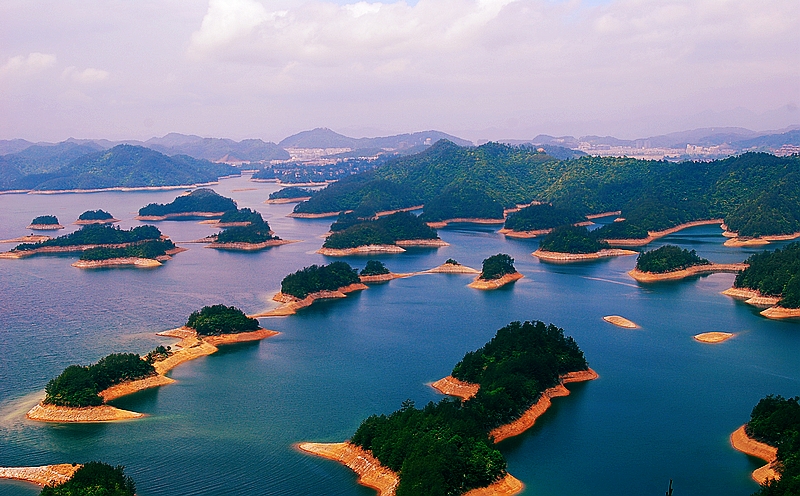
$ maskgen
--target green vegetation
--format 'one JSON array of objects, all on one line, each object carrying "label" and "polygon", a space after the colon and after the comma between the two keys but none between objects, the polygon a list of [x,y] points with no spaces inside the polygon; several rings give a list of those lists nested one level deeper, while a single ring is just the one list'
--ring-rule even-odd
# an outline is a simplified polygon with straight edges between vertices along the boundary
[{"label": "green vegetation", "polygon": [[133,480],[124,474],[124,466],[113,466],[100,462],[88,462],[80,467],[68,481],[52,486],[45,486],[39,496],[135,496],[135,485]]},{"label": "green vegetation", "polygon": [[[497,254],[487,258],[483,261],[482,270],[479,279],[488,280],[498,279],[507,274],[512,274],[516,272],[516,270],[513,264],[514,260],[513,258],[506,254]],[[450,263],[449,259],[446,263]]]},{"label": "green vegetation", "polygon": [[247,226],[238,226],[227,228],[217,235],[216,242],[221,243],[260,243],[271,240],[279,240],[280,238],[272,234],[268,223],[265,222],[261,223],[253,223]]},{"label": "green vegetation", "polygon": [[[417,216],[408,212],[399,212],[373,220],[362,220],[358,223],[354,223],[340,230],[335,230],[326,240],[322,247],[326,248],[343,249],[369,245],[392,244],[400,240],[431,239],[439,239],[436,231],[428,226]],[[340,216],[331,228],[340,229],[344,223],[350,223],[354,217],[346,216]]]},{"label": "green vegetation", "polygon": [[[445,264],[452,265],[459,265],[461,264],[454,259],[450,258],[446,260]],[[513,263],[513,260],[512,261]]]},{"label": "green vegetation", "polygon": [[59,222],[56,216],[50,215],[45,215],[41,216],[37,216],[31,221],[31,225],[59,225]]},{"label": "green vegetation", "polygon": [[711,262],[706,259],[699,257],[694,250],[689,251],[673,245],[665,245],[655,250],[643,252],[638,255],[635,268],[643,272],[658,273],[664,273],[686,269],[693,266],[710,264]]},{"label": "green vegetation", "polygon": [[44,403],[58,406],[77,407],[97,406],[104,402],[98,393],[116,384],[127,381],[145,378],[156,374],[152,364],[133,353],[111,354],[103,358],[95,364],[87,366],[72,365],[67,367],[59,376],[49,381],[45,389],[46,393]]},{"label": "green vegetation", "polygon": [[751,153],[712,162],[667,162],[608,157],[584,157],[565,161],[557,160],[530,147],[516,147],[492,143],[476,147],[460,147],[450,142],[440,141],[422,153],[390,160],[383,167],[346,178],[323,189],[310,200],[297,206],[294,211],[308,213],[358,211],[360,216],[378,211],[425,205],[425,221],[459,217],[496,217],[490,212],[494,207],[483,195],[505,207],[537,200],[584,214],[621,210],[632,226],[649,231],[664,230],[689,221],[723,217],[730,228],[745,237],[800,232],[800,156],[780,157],[762,153]]},{"label": "green vegetation", "polygon": [[775,468],[780,475],[779,480],[769,479],[754,496],[795,496],[800,494],[800,397],[788,398],[777,396],[769,395],[760,400],[751,413],[750,421],[746,424],[745,429],[748,436],[778,449],[777,454],[778,463]]},{"label": "green vegetation", "polygon": [[648,230],[626,220],[619,222],[615,222],[604,225],[592,232],[592,234],[596,239],[603,240],[636,239],[646,239],[649,235]]},{"label": "green vegetation", "polygon": [[149,240],[159,240],[162,235],[159,229],[151,225],[138,226],[129,230],[122,230],[117,226],[103,224],[99,225],[87,225],[78,230],[66,235],[35,243],[23,243],[16,246],[12,251],[25,251],[48,247],[60,247],[86,245],[136,243]]},{"label": "green vegetation", "polygon": [[363,276],[372,276],[389,274],[390,272],[381,261],[371,260],[366,263],[365,267],[361,270],[360,275]]},{"label": "green vegetation", "polygon": [[448,399],[417,409],[411,401],[403,402],[401,409],[389,415],[371,416],[364,420],[350,441],[368,450],[384,465],[400,474],[400,482],[397,491],[398,496],[417,495],[433,496],[462,494],[470,489],[487,486],[506,475],[506,463],[502,455],[491,443],[488,434],[492,429],[516,419],[538,400],[544,390],[559,384],[559,375],[588,368],[583,354],[572,339],[564,336],[560,328],[540,322],[514,322],[498,331],[496,336],[481,349],[466,354],[453,370],[452,376],[480,384],[480,390],[476,396],[464,402]]},{"label": "green vegetation", "polygon": [[561,226],[556,228],[544,237],[540,245],[540,249],[546,251],[562,253],[582,254],[595,253],[603,249],[609,248],[608,243],[599,240],[584,227],[578,226]]},{"label": "green vegetation", "polygon": [[92,248],[85,250],[81,253],[80,260],[89,261],[99,261],[120,258],[137,258],[156,259],[167,254],[167,251],[174,249],[176,245],[170,240],[149,240],[120,248],[110,248],[102,247]]},{"label": "green vegetation", "polygon": [[265,223],[262,215],[258,212],[248,208],[242,208],[240,209],[227,211],[220,217],[219,222],[222,223],[233,223],[248,222],[252,224],[261,224]]},{"label": "green vegetation", "polygon": [[315,191],[309,189],[297,187],[286,187],[279,190],[269,194],[269,200],[286,199],[307,198],[313,196],[315,193]]},{"label": "green vegetation", "polygon": [[800,243],[795,242],[772,252],[765,251],[761,253],[751,255],[745,262],[750,266],[736,276],[734,287],[754,289],[767,296],[780,296],[779,306],[786,308],[800,308]]},{"label": "green vegetation", "polygon": [[199,311],[193,312],[189,317],[185,325],[190,328],[195,329],[200,336],[209,336],[225,334],[233,334],[258,330],[259,326],[258,320],[253,318],[248,317],[238,308],[221,304],[210,306],[205,306]]},{"label": "green vegetation", "polygon": [[339,261],[326,265],[312,265],[286,276],[281,283],[281,293],[303,299],[310,294],[322,291],[333,291],[360,282],[357,270],[352,268],[348,263]]},{"label": "green vegetation", "polygon": [[510,214],[507,218],[504,227],[516,231],[530,231],[548,229],[554,228],[558,226],[574,224],[586,220],[585,216],[574,210],[563,208],[558,208],[548,204],[539,204],[525,207],[518,211]]},{"label": "green vegetation", "polygon": [[162,216],[170,214],[200,212],[225,212],[237,210],[236,203],[231,199],[220,195],[211,189],[203,188],[193,190],[190,194],[177,197],[173,202],[166,204],[159,204],[153,203],[144,207],[139,210],[139,216]]},{"label": "green vegetation", "polygon": [[151,364],[165,360],[167,358],[173,354],[170,346],[159,345],[155,349],[151,351],[144,357],[145,361]]},{"label": "green vegetation", "polygon": [[78,219],[79,221],[96,220],[106,220],[113,219],[113,216],[109,213],[103,210],[97,209],[99,210],[92,210],[86,211],[81,214]]}]

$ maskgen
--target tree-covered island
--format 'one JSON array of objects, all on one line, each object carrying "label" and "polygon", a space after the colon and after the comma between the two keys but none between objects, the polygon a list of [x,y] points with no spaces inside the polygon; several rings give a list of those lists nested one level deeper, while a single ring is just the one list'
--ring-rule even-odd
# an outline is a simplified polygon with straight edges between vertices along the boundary
[{"label": "tree-covered island", "polygon": [[516,212],[509,214],[504,225],[504,229],[517,232],[530,231],[541,231],[555,228],[559,226],[575,224],[586,220],[585,216],[574,210],[567,208],[559,208],[549,204],[535,204],[523,208]]},{"label": "tree-covered island", "polygon": [[229,225],[230,227],[254,224],[261,224],[266,223],[260,213],[249,208],[242,208],[240,209],[227,211],[221,216],[216,224],[217,226],[222,227]]},{"label": "tree-covered island", "polygon": [[179,196],[169,204],[160,204],[152,203],[139,210],[138,217],[142,220],[189,219],[195,217],[220,217],[226,212],[237,210],[236,203],[231,199],[218,194],[214,190],[206,188],[199,188],[188,194]]},{"label": "tree-covered island", "polygon": [[[515,270],[513,258],[506,254],[500,253],[487,258],[483,261],[481,273],[467,286],[475,289],[488,290],[497,289],[522,278],[524,276]],[[457,262],[450,265],[458,265]],[[449,264],[448,260],[445,265]]]},{"label": "tree-covered island", "polygon": [[110,213],[100,209],[96,210],[89,210],[84,212],[80,214],[75,224],[90,224],[94,223],[99,224],[116,222],[116,220]]},{"label": "tree-covered island", "polygon": [[226,334],[234,334],[255,331],[259,329],[259,324],[257,319],[251,318],[246,316],[243,311],[233,306],[228,306],[220,304],[209,306],[204,306],[201,310],[193,312],[189,317],[185,325],[187,327],[195,330],[199,336],[216,336]]},{"label": "tree-covered island", "polygon": [[712,264],[709,260],[699,257],[694,250],[681,249],[680,247],[672,245],[665,245],[657,249],[640,253],[636,262],[636,269],[642,272],[657,273],[665,273],[683,270],[692,267]]},{"label": "tree-covered island", "polygon": [[131,477],[125,475],[123,466],[114,467],[108,464],[94,461],[83,464],[77,469],[69,480],[61,483],[44,487],[39,496],[135,496],[135,484]]},{"label": "tree-covered island", "polygon": [[398,496],[419,495],[434,496],[463,494],[471,489],[488,486],[506,476],[506,460],[494,446],[489,433],[495,428],[516,420],[542,397],[547,389],[559,385],[561,376],[573,372],[589,370],[584,355],[572,338],[564,336],[562,328],[540,322],[513,322],[498,331],[495,337],[481,349],[467,353],[452,371],[453,377],[480,385],[477,394],[466,401],[444,399],[437,403],[432,402],[418,410],[412,401],[406,401],[399,410],[389,415],[373,415],[364,420],[351,439],[351,443],[367,450],[384,465],[399,475]]},{"label": "tree-covered island", "polygon": [[304,201],[308,200],[315,194],[315,190],[298,187],[286,187],[269,194],[267,203],[290,203]]},{"label": "tree-covered island", "polygon": [[162,234],[157,227],[149,225],[140,226],[127,230],[123,230],[116,226],[105,224],[89,224],[69,234],[35,243],[22,243],[10,250],[9,255],[19,257],[40,253],[79,251],[83,251],[89,248],[98,247],[120,248],[130,245],[140,244],[149,241],[162,240]]},{"label": "tree-covered island", "polygon": [[345,262],[338,261],[325,265],[311,265],[284,277],[281,283],[281,293],[299,299],[303,299],[312,294],[324,291],[334,291],[360,282],[358,271]]},{"label": "tree-covered island", "polygon": [[770,296],[780,298],[776,305],[786,309],[800,309],[800,243],[795,242],[787,245],[783,248],[751,255],[746,261],[749,267],[736,276],[733,287],[738,288],[753,290],[764,296]]},{"label": "tree-covered island", "polygon": [[584,254],[596,253],[609,247],[608,243],[598,240],[586,227],[565,225],[558,227],[544,237],[540,245],[540,250],[559,253]]},{"label": "tree-covered island", "polygon": [[323,245],[323,249],[343,250],[376,245],[396,245],[400,242],[410,242],[421,240],[435,242],[440,240],[435,229],[431,228],[417,216],[408,212],[398,212],[376,219],[361,219],[355,218],[351,215],[341,215],[331,227],[332,232],[326,239]]},{"label": "tree-covered island", "polygon": [[99,247],[86,249],[81,253],[80,260],[95,262],[117,259],[134,258],[155,260],[160,261],[168,259],[171,252],[176,251],[176,245],[170,240],[156,239],[158,240],[147,240],[143,242],[118,248]]},{"label": "tree-covered island", "polygon": [[34,230],[55,230],[65,228],[59,222],[56,216],[52,215],[44,215],[35,217],[27,228]]},{"label": "tree-covered island", "polygon": [[360,276],[378,276],[390,274],[389,270],[382,262],[375,260],[371,260],[366,263],[364,268],[360,272]]}]

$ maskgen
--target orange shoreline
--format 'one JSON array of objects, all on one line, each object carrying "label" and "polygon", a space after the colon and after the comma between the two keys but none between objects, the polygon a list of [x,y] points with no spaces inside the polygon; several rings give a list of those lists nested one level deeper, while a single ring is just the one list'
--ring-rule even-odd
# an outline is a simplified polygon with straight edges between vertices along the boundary
[{"label": "orange shoreline", "polygon": [[751,456],[759,458],[767,462],[767,464],[753,471],[751,475],[756,482],[762,485],[769,479],[780,479],[780,474],[773,468],[777,459],[777,448],[750,438],[745,431],[745,425],[743,425],[731,434],[730,439],[731,446],[736,450]]},{"label": "orange shoreline", "polygon": [[648,237],[639,239],[604,239],[610,246],[643,246],[650,243],[654,240],[680,231],[687,228],[705,225],[722,225],[724,221],[723,219],[708,219],[689,222],[661,231],[648,231]]},{"label": "orange shoreline", "polygon": [[502,275],[500,278],[487,280],[481,279],[480,275],[473,280],[468,286],[470,288],[482,290],[494,290],[520,279],[524,277],[521,273],[517,272]]},{"label": "orange shoreline", "polygon": [[772,296],[764,296],[759,291],[748,288],[740,288],[732,287],[720,293],[738,300],[742,300],[747,304],[761,308],[765,308],[759,313],[764,317],[777,320],[784,319],[793,319],[800,318],[800,308],[788,308],[777,306],[781,298]]},{"label": "orange shoreline", "polygon": [[0,479],[7,479],[18,480],[28,482],[42,486],[54,485],[62,483],[72,478],[73,474],[82,466],[79,464],[58,464],[32,467],[0,467]]},{"label": "orange shoreline", "polygon": [[635,251],[619,249],[604,249],[594,253],[584,254],[574,254],[570,253],[552,252],[538,249],[531,255],[538,258],[542,261],[553,263],[568,263],[588,261],[602,258],[618,256],[625,256],[639,254]]},{"label": "orange shoreline", "polygon": [[298,310],[312,305],[316,300],[345,298],[351,292],[363,290],[368,288],[364,283],[355,283],[338,289],[334,291],[323,291],[312,293],[301,299],[294,296],[285,294],[280,292],[273,296],[273,300],[284,304],[274,309],[252,315],[249,317],[256,318],[294,315]]},{"label": "orange shoreline", "polygon": [[260,243],[247,243],[243,242],[225,243],[212,242],[207,245],[206,248],[234,251],[256,251],[271,247],[279,246],[299,242],[301,240],[268,240]]},{"label": "orange shoreline", "polygon": [[505,218],[499,219],[475,218],[454,218],[440,221],[431,222],[427,222],[428,226],[435,229],[443,228],[452,223],[460,223],[481,224],[490,225],[505,224]]},{"label": "orange shoreline", "polygon": [[713,264],[698,265],[692,266],[685,269],[661,273],[644,272],[635,268],[627,273],[631,277],[639,282],[646,283],[665,281],[673,281],[702,275],[706,275],[714,273],[737,273],[745,269],[750,266],[744,263],[724,264]]}]

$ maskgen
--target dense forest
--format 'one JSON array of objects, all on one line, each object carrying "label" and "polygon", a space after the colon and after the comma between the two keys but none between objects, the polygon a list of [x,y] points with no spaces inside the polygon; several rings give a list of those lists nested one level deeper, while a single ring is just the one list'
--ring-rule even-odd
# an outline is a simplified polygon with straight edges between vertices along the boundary
[{"label": "dense forest", "polygon": [[[107,150],[97,150],[91,146],[73,145],[66,149],[61,145],[42,147],[35,146],[16,154],[3,156],[0,160],[0,190],[54,190],[93,189],[123,187],[145,187],[189,185],[215,181],[224,176],[241,174],[238,169],[230,165],[197,159],[184,155],[168,156],[145,147],[128,145],[119,145]],[[30,155],[35,147],[39,153]]]},{"label": "dense forest", "polygon": [[584,227],[568,225],[557,227],[543,238],[540,245],[540,250],[561,253],[584,254],[595,253],[603,249],[610,248],[607,242],[598,239]]},{"label": "dense forest", "polygon": [[43,215],[35,217],[31,222],[31,225],[59,225],[59,222],[56,216],[52,215]]},{"label": "dense forest", "polygon": [[127,381],[145,378],[157,374],[151,362],[142,359],[138,354],[128,353],[111,354],[103,358],[96,363],[88,366],[70,365],[57,377],[48,382],[45,389],[46,396],[42,403],[59,406],[74,407],[83,407],[100,405],[104,402],[98,393],[116,384]]},{"label": "dense forest", "polygon": [[92,248],[85,250],[81,253],[80,260],[89,261],[99,261],[120,258],[126,258],[133,257],[151,259],[166,255],[167,251],[174,249],[176,245],[170,240],[165,240],[157,239],[155,240],[149,240],[120,248],[110,248],[102,247]]},{"label": "dense forest", "polygon": [[504,227],[511,230],[518,231],[529,231],[549,229],[564,225],[576,224],[587,219],[577,211],[565,208],[558,208],[548,204],[537,204],[525,207],[518,211],[510,214],[507,218]]},{"label": "dense forest", "polygon": [[625,220],[620,222],[613,222],[602,226],[591,232],[596,239],[603,240],[636,239],[643,239],[649,236],[648,230]]},{"label": "dense forest", "polygon": [[159,229],[151,225],[138,226],[129,230],[123,230],[118,227],[105,224],[98,225],[87,225],[69,234],[35,243],[23,243],[16,246],[12,251],[24,251],[47,247],[59,247],[83,245],[135,243],[148,240],[159,240],[162,234]]},{"label": "dense forest", "polygon": [[261,224],[266,223],[260,213],[249,208],[242,208],[240,209],[227,211],[220,217],[219,222],[222,223],[235,223],[248,222],[252,224]]},{"label": "dense forest", "polygon": [[198,335],[203,336],[209,336],[225,334],[233,334],[254,331],[259,329],[259,323],[257,319],[248,317],[239,309],[233,306],[228,306],[220,304],[209,306],[204,306],[201,310],[193,312],[189,317],[185,326],[196,330]]},{"label": "dense forest", "polygon": [[307,198],[313,196],[315,190],[305,188],[297,187],[286,187],[279,190],[269,194],[269,200],[286,199]]},{"label": "dense forest", "polygon": [[110,213],[100,209],[97,210],[91,210],[83,212],[78,218],[79,221],[94,220],[108,220],[114,218]]},{"label": "dense forest", "polygon": [[680,247],[672,245],[665,245],[657,249],[640,253],[637,258],[636,269],[643,272],[658,273],[664,273],[686,269],[693,266],[711,264],[709,260],[699,257],[694,250],[681,249]]},{"label": "dense forest", "polygon": [[384,465],[400,474],[400,483],[397,489],[397,496],[418,495],[432,496],[461,494],[473,488],[484,487],[503,477],[506,472],[506,463],[502,455],[491,443],[488,434],[491,429],[514,420],[538,400],[544,390],[559,383],[559,375],[588,368],[583,354],[572,339],[564,336],[560,328],[540,322],[513,322],[498,331],[496,336],[481,349],[466,354],[452,371],[454,377],[480,384],[480,389],[476,396],[464,402],[447,398],[417,410],[412,401],[406,401],[399,410],[389,415],[373,415],[364,420],[350,441],[368,450]]},{"label": "dense forest", "polygon": [[800,156],[780,157],[762,153],[751,153],[712,162],[668,162],[609,157],[583,157],[572,160],[558,160],[527,146],[510,146],[491,142],[478,147],[460,147],[450,142],[440,141],[422,153],[390,160],[384,167],[345,178],[321,190],[310,200],[296,206],[295,212],[313,213],[357,210],[364,216],[383,210],[403,208],[424,204],[427,221],[454,217],[488,217],[494,201],[506,208],[536,200],[583,215],[618,210],[635,228],[650,231],[664,230],[689,221],[723,217],[730,229],[745,237],[800,232]]},{"label": "dense forest", "polygon": [[780,296],[781,300],[777,305],[787,308],[800,308],[800,243],[795,242],[772,252],[765,251],[761,253],[751,255],[745,262],[750,266],[739,274],[734,281],[734,287],[754,289],[768,296]]},{"label": "dense forest", "polygon": [[[514,259],[509,256],[510,255],[500,253],[489,257],[482,262],[482,269],[479,278],[485,280],[489,280],[498,279],[507,274],[512,274],[516,272],[514,265]],[[454,263],[456,266],[458,263],[448,258],[447,264]]]},{"label": "dense forest", "polygon": [[376,260],[371,260],[366,263],[365,267],[361,270],[360,275],[363,276],[373,276],[389,274],[390,272],[388,268],[381,262]]},{"label": "dense forest", "polygon": [[748,436],[759,441],[778,448],[777,456],[778,462],[776,469],[780,475],[779,480],[769,479],[754,496],[795,496],[800,494],[800,397],[788,398],[770,395],[761,399],[752,411],[750,420],[744,428]]},{"label": "dense forest", "polygon": [[400,240],[433,239],[439,239],[436,230],[431,228],[417,216],[408,212],[398,212],[393,214],[372,220],[360,220],[350,215],[341,216],[331,227],[332,233],[323,244],[324,248],[342,249],[368,245],[390,245]]},{"label": "dense forest", "polygon": [[89,462],[80,466],[69,480],[59,484],[44,487],[39,496],[135,496],[135,484],[131,477],[124,475],[124,466],[113,466],[100,462]]},{"label": "dense forest", "polygon": [[360,282],[357,270],[345,262],[338,261],[325,265],[312,265],[286,276],[281,283],[281,293],[303,299],[310,294],[322,291],[332,291]]},{"label": "dense forest", "polygon": [[199,188],[186,195],[178,196],[173,202],[166,204],[160,204],[152,203],[144,207],[139,210],[139,216],[163,216],[169,214],[180,213],[203,212],[225,212],[237,210],[236,203],[231,199],[217,194],[214,190],[206,188]]}]

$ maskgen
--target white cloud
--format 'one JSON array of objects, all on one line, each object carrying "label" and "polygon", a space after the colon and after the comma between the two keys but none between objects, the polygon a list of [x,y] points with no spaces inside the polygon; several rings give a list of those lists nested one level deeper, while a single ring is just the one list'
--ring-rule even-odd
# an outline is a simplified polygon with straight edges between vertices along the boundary
[{"label": "white cloud", "polygon": [[200,29],[192,35],[192,45],[194,49],[200,51],[222,45],[249,34],[253,28],[266,21],[272,17],[267,12],[263,5],[254,0],[210,0],[208,10],[202,22]]},{"label": "white cloud", "polygon": [[0,75],[10,75],[14,74],[27,75],[39,73],[55,65],[56,61],[56,56],[52,54],[46,54],[37,52],[33,52],[26,56],[20,55],[9,58],[7,62],[0,68]]},{"label": "white cloud", "polygon": [[87,68],[81,71],[74,66],[68,66],[62,73],[62,78],[81,83],[97,83],[106,80],[110,75],[108,71],[94,68]]}]

